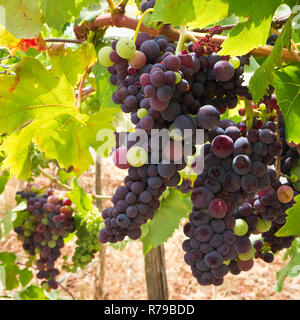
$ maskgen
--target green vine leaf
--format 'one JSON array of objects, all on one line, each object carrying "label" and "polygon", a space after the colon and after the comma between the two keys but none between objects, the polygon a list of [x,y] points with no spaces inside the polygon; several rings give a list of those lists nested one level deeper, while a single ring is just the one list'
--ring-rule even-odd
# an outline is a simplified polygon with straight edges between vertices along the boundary
[{"label": "green vine leaf", "polygon": [[146,254],[152,249],[162,244],[167,241],[178,227],[180,222],[182,218],[186,217],[191,212],[192,206],[189,195],[184,195],[179,191],[175,189],[169,189],[170,192],[167,198],[162,202],[160,207],[155,213],[154,218],[146,223],[142,228],[142,235],[140,239],[143,244],[143,253]]},{"label": "green vine leaf", "polygon": [[222,50],[218,53],[221,55],[226,55],[237,56],[245,54],[249,52],[253,49],[265,44],[267,40],[270,26],[276,8],[281,4],[282,0],[264,1],[249,1],[243,5],[240,1],[240,7],[234,7],[232,13],[236,14],[240,21],[230,32],[226,40],[222,45]]},{"label": "green vine leaf", "polygon": [[29,39],[36,38],[39,34],[42,28],[42,23],[40,18],[40,14],[37,0],[28,0],[24,1],[14,0],[0,0],[0,4],[5,8],[5,26],[6,30],[13,34],[16,38],[23,39]]},{"label": "green vine leaf", "polygon": [[254,101],[257,102],[266,94],[270,84],[272,84],[272,79],[275,66],[276,67],[282,68],[282,51],[283,47],[289,48],[290,46],[291,31],[292,15],[286,23],[281,33],[277,39],[270,55],[263,63],[255,72],[251,78],[249,84],[249,89]]},{"label": "green vine leaf", "polygon": [[300,128],[300,108],[299,110],[300,102],[300,62],[293,62],[281,70],[277,70],[274,75],[273,82],[273,86],[275,87],[275,91],[278,105],[279,105],[283,115],[285,121],[286,139],[289,141],[293,141],[296,143],[300,143],[300,138],[299,134]]},{"label": "green vine leaf", "polygon": [[294,198],[294,199],[296,203],[294,204],[292,208],[288,209],[286,212],[288,216],[287,215],[287,220],[285,225],[278,231],[277,230],[276,236],[281,237],[293,236],[297,236],[300,235],[300,217],[299,213],[300,207],[300,195],[299,195]]},{"label": "green vine leaf", "polygon": [[[26,180],[31,174],[30,144],[35,141],[39,150],[44,152],[47,159],[56,159],[61,168],[68,168],[73,165],[75,174],[79,175],[90,167],[93,161],[89,148],[98,149],[104,142],[96,138],[100,129],[109,129],[112,133],[115,129],[111,124],[119,110],[114,108],[105,110],[101,109],[98,113],[89,116],[80,114],[76,107],[76,101],[74,93],[75,85],[89,66],[95,63],[96,59],[95,49],[91,45],[87,44],[76,50],[70,50],[52,51],[50,55],[53,63],[51,70],[47,70],[42,64],[35,59],[26,57],[14,67],[15,76],[10,77],[4,76],[0,77],[1,90],[0,95],[0,126],[2,132],[10,134],[5,140],[1,147],[7,156],[2,164],[2,169],[10,168],[10,174]],[[74,58],[78,62],[74,65]],[[80,62],[79,56],[83,58]],[[69,68],[73,70],[68,72]]]},{"label": "green vine leaf", "polygon": [[276,273],[277,282],[275,286],[275,292],[279,292],[283,290],[284,280],[288,277],[296,277],[300,272],[300,239],[295,239],[293,243],[292,247],[287,250],[286,255],[290,257],[290,260],[286,266]]}]

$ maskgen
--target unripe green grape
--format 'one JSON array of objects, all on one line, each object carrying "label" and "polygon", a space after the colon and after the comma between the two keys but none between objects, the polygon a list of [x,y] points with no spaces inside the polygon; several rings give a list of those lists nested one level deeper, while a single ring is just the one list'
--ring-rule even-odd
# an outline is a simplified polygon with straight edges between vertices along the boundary
[{"label": "unripe green grape", "polygon": [[263,220],[259,218],[258,217],[258,222],[256,228],[257,231],[263,233],[263,232],[267,232],[271,227],[272,226],[272,222],[268,220]]},{"label": "unripe green grape", "polygon": [[175,72],[176,78],[175,84],[178,84],[181,80],[182,78],[179,72]]},{"label": "unripe green grape", "polygon": [[246,261],[252,259],[255,255],[255,250],[252,246],[249,251],[245,253],[241,254],[238,255],[239,260]]},{"label": "unripe green grape", "polygon": [[42,224],[47,225],[48,223],[48,218],[43,218],[41,221]]},{"label": "unripe green grape", "polygon": [[47,291],[48,291],[50,287],[49,286],[47,282],[43,282],[42,284],[42,288]]},{"label": "unripe green grape", "polygon": [[41,243],[42,246],[46,246],[47,243],[44,239]]},{"label": "unripe green grape", "polygon": [[146,116],[148,115],[148,110],[146,108],[142,108],[138,110],[137,112],[137,116],[140,120],[141,119]]},{"label": "unripe green grape", "polygon": [[229,59],[229,62],[233,65],[234,69],[236,69],[240,66],[240,62],[239,58],[235,57],[233,57]]},{"label": "unripe green grape", "polygon": [[266,109],[266,105],[264,103],[261,103],[260,105],[259,103],[259,107],[260,111],[265,111]]},{"label": "unripe green grape", "polygon": [[80,261],[84,263],[84,262],[88,261],[88,257],[86,256],[81,256],[80,259]]},{"label": "unripe green grape", "polygon": [[69,232],[66,231],[63,237],[66,238],[69,236]]},{"label": "unripe green grape", "polygon": [[56,247],[56,241],[54,240],[50,240],[50,242],[49,240],[47,244],[48,246],[48,247],[52,249]]},{"label": "unripe green grape", "polygon": [[297,176],[298,175],[292,174],[290,178],[291,182],[295,183],[296,182],[299,180]]},{"label": "unripe green grape", "polygon": [[100,63],[101,64],[106,67],[112,66],[115,63],[110,60],[110,54],[113,50],[110,46],[106,46],[102,48],[101,48],[98,54],[98,58]]},{"label": "unripe green grape", "polygon": [[57,234],[53,234],[51,238],[53,238],[51,239],[55,241],[59,239],[59,235]]},{"label": "unripe green grape", "polygon": [[148,155],[147,151],[143,148],[138,146],[132,146],[128,151],[126,155],[126,159],[129,164],[134,167],[140,167],[144,165],[148,160]]},{"label": "unripe green grape", "polygon": [[235,224],[235,226],[233,230],[234,230],[235,235],[240,236],[241,236],[245,235],[248,231],[248,225],[246,221],[242,219],[236,219]]},{"label": "unripe green grape", "polygon": [[122,58],[126,59],[130,59],[135,54],[136,48],[135,43],[128,37],[124,37],[117,42],[116,46],[116,50],[119,56]]},{"label": "unripe green grape", "polygon": [[40,253],[40,248],[35,248],[35,253],[38,254]]},{"label": "unripe green grape", "polygon": [[29,230],[25,230],[24,233],[25,238],[26,237],[30,237],[32,234],[33,233]]},{"label": "unripe green grape", "polygon": [[26,229],[31,229],[32,225],[31,221],[27,220],[26,222],[25,220],[24,227]]}]

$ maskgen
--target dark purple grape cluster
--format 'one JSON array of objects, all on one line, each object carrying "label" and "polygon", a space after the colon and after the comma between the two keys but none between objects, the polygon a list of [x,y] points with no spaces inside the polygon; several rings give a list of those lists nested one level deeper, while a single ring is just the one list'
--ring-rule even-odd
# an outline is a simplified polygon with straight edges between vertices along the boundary
[{"label": "dark purple grape cluster", "polygon": [[282,115],[279,117],[279,121],[280,139],[282,144],[283,150],[281,158],[281,172],[287,175],[290,175],[292,169],[294,169],[297,165],[298,159],[300,159],[300,154],[299,156],[298,149],[299,149],[300,152],[300,145],[299,147],[295,144],[294,143],[290,143],[288,144],[286,140],[285,129],[284,119]]},{"label": "dark purple grape cluster", "polygon": [[38,271],[37,276],[38,279],[45,279],[42,284],[56,290],[59,286],[55,278],[59,275],[59,271],[55,266],[55,261],[61,256],[61,250],[64,246],[64,238],[75,231],[75,222],[72,216],[73,211],[71,200],[61,194],[55,192],[51,189],[46,193],[40,194],[34,186],[27,186],[26,190],[17,192],[17,199],[26,199],[27,203],[27,209],[24,213],[25,218],[21,226],[16,227],[14,230],[17,234],[19,240],[23,242],[23,248],[31,256],[40,255],[36,262],[36,266]]},{"label": "dark purple grape cluster", "polygon": [[[227,266],[224,262],[237,259],[238,254],[247,252],[251,247],[251,243],[247,237],[237,237],[234,232],[236,218],[232,213],[248,199],[252,199],[258,191],[264,190],[271,184],[267,166],[274,163],[274,157],[279,154],[272,149],[277,146],[277,139],[275,133],[275,127],[271,129],[271,123],[260,129],[254,128],[245,133],[243,124],[236,125],[233,121],[225,119],[219,122],[217,126],[210,130],[209,135],[210,144],[205,146],[204,170],[196,179],[191,198],[194,208],[189,217],[190,221],[185,225],[184,230],[185,235],[190,238],[184,242],[183,247],[186,252],[185,261],[191,266],[193,274],[201,285],[221,285],[224,277],[229,270],[247,270],[254,261],[238,259]],[[258,222],[253,220],[248,222],[253,226]],[[244,204],[244,211],[249,211]]]},{"label": "dark purple grape cluster", "polygon": [[[238,100],[237,94],[249,96],[248,88],[241,86],[242,81],[243,65],[249,62],[247,58],[239,58],[235,69],[230,62],[215,54],[207,56],[199,56],[194,52],[189,53],[183,52],[176,57],[174,44],[169,42],[165,36],[159,36],[154,39],[146,33],[140,33],[135,43],[137,52],[129,60],[123,59],[118,55],[117,41],[113,41],[110,59],[114,64],[107,69],[111,73],[110,82],[118,87],[112,97],[114,102],[121,105],[121,110],[126,113],[131,113],[131,122],[136,125],[136,131],[128,134],[126,145],[115,150],[114,161],[117,166],[122,169],[129,169],[123,185],[118,188],[113,197],[113,207],[104,210],[102,214],[105,222],[105,228],[99,232],[99,242],[114,242],[123,240],[126,235],[135,240],[141,235],[141,225],[153,217],[154,212],[159,206],[159,198],[166,187],[175,187],[180,181],[180,176],[178,172],[186,166],[186,156],[195,154],[196,132],[197,128],[208,130],[215,126],[220,118],[220,111],[224,113],[226,109],[236,106]],[[171,129],[177,129],[181,134],[185,129],[190,129],[190,138],[183,141],[173,140],[163,149],[163,143],[155,144],[151,129]],[[128,154],[139,141],[140,128],[147,134],[148,141],[147,145],[139,144],[148,154],[148,163],[133,166],[128,159]],[[191,146],[189,154],[178,151],[183,149],[185,145]],[[158,160],[158,164],[150,164],[154,155]],[[162,159],[167,159],[171,163],[165,164]],[[126,159],[125,165],[119,162]]]},{"label": "dark purple grape cluster", "polygon": [[183,164],[177,165],[173,163],[167,164],[160,163],[157,165],[144,165],[137,168],[131,166],[128,171],[128,175],[124,181],[125,185],[117,188],[112,199],[114,206],[103,210],[102,215],[106,227],[100,231],[99,237],[99,241],[104,243],[108,242],[113,243],[124,240],[125,235],[136,241],[141,235],[141,225],[145,224],[148,219],[152,219],[155,211],[159,208],[160,204],[159,199],[166,187],[175,187],[180,181],[180,174],[177,172],[182,169]]}]

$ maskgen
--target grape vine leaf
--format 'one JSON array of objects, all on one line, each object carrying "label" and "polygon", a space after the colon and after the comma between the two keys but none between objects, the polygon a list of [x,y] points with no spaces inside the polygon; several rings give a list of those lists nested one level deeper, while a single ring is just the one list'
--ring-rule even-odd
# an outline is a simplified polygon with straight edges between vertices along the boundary
[{"label": "grape vine leaf", "polygon": [[73,189],[72,191],[67,193],[67,195],[72,202],[80,213],[81,216],[85,217],[89,212],[93,211],[93,200],[91,196],[84,192],[84,191],[79,185],[77,179],[72,180],[71,188]]},{"label": "grape vine leaf", "polygon": [[9,77],[4,75],[0,76],[0,85],[1,89],[0,96],[0,102],[2,107],[0,109],[0,130],[4,133],[10,133],[20,128],[21,126],[34,119],[38,119],[39,122],[44,122],[50,117],[55,117],[61,114],[73,114],[76,108],[74,104],[74,92],[71,91],[66,78],[63,73],[59,79],[56,74],[48,70],[37,60],[30,57],[25,57],[11,69],[17,74]]},{"label": "grape vine leaf", "polygon": [[151,21],[164,21],[164,23],[170,23],[174,25],[188,26],[192,28],[204,27],[215,22],[220,20],[228,16],[229,8],[229,1],[219,0],[212,1],[208,0],[157,0],[155,4],[154,11],[151,17]]},{"label": "grape vine leaf", "polygon": [[19,300],[50,300],[45,294],[44,289],[35,285],[31,285],[19,292],[17,294],[15,298]]},{"label": "grape vine leaf", "polygon": [[10,33],[0,25],[0,46],[3,47],[8,48],[13,56],[19,49],[17,47],[20,41],[20,40],[16,38]]},{"label": "grape vine leaf", "polygon": [[[256,1],[248,1],[243,8],[245,11],[241,12],[239,8],[235,8],[234,12],[240,20],[246,17],[246,21],[240,21],[229,33],[226,40],[222,45],[222,49],[219,53],[222,55],[238,56],[249,52],[253,49],[265,44],[267,39],[271,22],[275,11],[282,1],[281,0],[265,1]],[[246,9],[247,6],[247,13]]]},{"label": "grape vine leaf", "polygon": [[278,292],[282,291],[284,283],[285,278],[288,277],[296,277],[300,272],[300,239],[296,238],[293,243],[291,248],[289,248],[285,254],[285,257],[290,257],[288,264],[279,271],[276,274],[277,282],[275,286],[275,291]]},{"label": "grape vine leaf", "polygon": [[80,15],[78,19],[76,19],[76,24],[80,24],[83,22],[92,22],[99,14],[103,13],[104,9],[108,9],[108,5],[106,1],[104,0],[100,0],[100,4],[99,1],[96,1],[96,3],[94,3],[90,2],[88,6],[86,6],[81,10]]},{"label": "grape vine leaf", "polygon": [[113,107],[120,108],[120,106],[119,106],[112,101],[112,95],[115,91],[115,87],[111,85],[109,81],[110,75],[106,68],[102,66],[98,61],[94,67],[93,66],[93,71],[96,79],[97,87],[97,92],[96,94],[99,101],[100,105],[103,109]]},{"label": "grape vine leaf", "polygon": [[9,234],[11,230],[15,227],[22,225],[22,222],[28,217],[29,213],[30,212],[24,211],[27,207],[27,205],[25,201],[23,201],[14,208],[1,219],[0,220],[0,240],[2,236],[1,225],[3,225],[4,229],[4,234],[5,236]]},{"label": "grape vine leaf", "polygon": [[15,265],[16,256],[14,253],[8,252],[1,252],[0,255],[0,260],[3,264],[0,264],[3,268],[1,268],[3,273],[1,277],[3,281],[3,285],[5,286],[6,290],[10,290],[14,289],[18,287],[19,283],[17,276],[19,269],[17,265]]},{"label": "grape vine leaf", "polygon": [[260,66],[256,61],[254,57],[252,55],[250,58],[250,63],[249,65],[245,65],[244,68],[243,78],[244,80],[242,84],[244,85],[242,86],[249,86],[249,83],[251,78],[255,72]]},{"label": "grape vine leaf", "polygon": [[9,172],[8,170],[4,170],[0,176],[0,194],[2,194],[4,190],[6,185],[10,178]]},{"label": "grape vine leaf", "polygon": [[45,152],[48,159],[57,159],[61,168],[65,168],[74,167],[74,171],[78,176],[84,171],[88,170],[89,166],[94,162],[91,154],[89,148],[96,150],[105,142],[97,140],[102,134],[100,133],[105,131],[104,135],[110,132],[113,137],[114,127],[110,124],[114,118],[116,112],[115,108],[101,111],[94,115],[88,116],[84,124],[76,119],[72,119],[71,121],[69,115],[62,115],[53,119],[49,120],[45,127],[41,127],[36,131],[35,140],[38,145],[40,150]]},{"label": "grape vine leaf", "polygon": [[23,39],[29,39],[36,38],[39,34],[42,28],[42,23],[40,17],[40,13],[37,0],[28,0],[24,1],[14,0],[0,0],[0,5],[4,7],[5,11],[5,29],[15,36],[16,38]]},{"label": "grape vine leaf", "polygon": [[64,25],[67,21],[71,20],[72,14],[72,13],[76,11],[76,7],[74,1],[75,0],[63,0],[65,1],[57,0],[43,0],[42,2],[42,6],[41,6],[43,13],[43,17],[48,26],[56,29],[60,31]]},{"label": "grape vine leaf", "polygon": [[41,0],[41,9],[43,13],[43,20],[47,23],[49,27],[53,27],[59,31],[62,29],[66,22],[70,22],[73,17],[78,17],[83,7],[88,7],[90,1],[91,2],[99,4],[99,0],[63,0],[65,1],[57,0]]},{"label": "grape vine leaf", "polygon": [[222,47],[221,54],[229,54],[233,56],[240,55],[247,53],[260,45],[265,45],[270,27],[271,20],[276,9],[282,2],[281,0],[270,1],[254,0],[250,0],[246,2],[242,2],[238,0],[216,0],[212,1],[208,0],[157,0],[154,8],[154,12],[150,19],[153,21],[162,21],[175,25],[188,26],[191,28],[202,28],[215,23],[226,17],[230,17],[234,14],[239,20],[237,26],[232,29]]},{"label": "grape vine leaf", "polygon": [[[91,48],[87,45],[76,50],[85,57],[70,68],[74,70],[68,73],[62,64],[54,57],[54,63],[51,70],[47,70],[42,64],[35,59],[26,57],[14,67],[15,76],[0,76],[0,84],[1,88],[0,99],[1,106],[0,111],[0,125],[2,132],[10,134],[5,140],[1,148],[7,156],[2,165],[2,169],[10,168],[10,174],[15,174],[18,178],[27,179],[30,175],[31,170],[29,152],[29,146],[33,140],[38,146],[39,150],[44,151],[46,159],[56,159],[62,169],[74,166],[74,172],[78,175],[88,169],[89,165],[94,162],[89,150],[90,147],[96,149],[104,143],[97,140],[99,130],[107,128],[113,130],[112,121],[119,110],[114,108],[106,110],[101,110],[97,114],[88,116],[80,113],[76,106],[76,101],[74,92],[75,84],[89,66],[95,62],[95,53],[93,48],[90,54],[86,52]],[[66,50],[63,60],[64,65],[71,66],[70,61],[79,55],[70,50]]]},{"label": "grape vine leaf", "polygon": [[5,236],[8,235],[13,228],[13,223],[17,216],[17,213],[13,211],[12,211],[8,213],[2,218],[2,222],[4,226],[4,234]]},{"label": "grape vine leaf", "polygon": [[[83,75],[87,70],[89,66],[93,65],[97,60],[96,52],[95,52],[93,44],[89,43],[83,43],[76,51],[71,48],[67,48],[61,45],[57,46],[51,46],[48,51],[52,64],[52,68],[57,75],[65,74],[66,78],[71,86],[75,86],[79,82]],[[76,65],[76,68],[73,67]]]},{"label": "grape vine leaf", "polygon": [[282,31],[278,37],[271,53],[269,56],[263,63],[255,72],[251,78],[249,84],[249,89],[251,94],[254,101],[257,102],[266,94],[267,94],[267,90],[272,82],[272,78],[275,66],[276,67],[282,68],[282,51],[283,47],[290,48],[291,29],[292,15],[286,23]]},{"label": "grape vine leaf", "polygon": [[275,89],[276,96],[278,104],[282,112],[285,121],[286,137],[287,141],[293,141],[296,143],[300,143],[300,138],[299,134],[300,126],[300,108],[299,110],[300,102],[300,63],[298,62],[291,63],[281,70],[277,70],[274,75],[273,82],[272,82]]},{"label": "grape vine leaf", "polygon": [[189,195],[184,195],[179,191],[175,189],[169,189],[170,193],[166,199],[162,201],[160,208],[155,212],[154,218],[146,223],[142,228],[142,235],[140,239],[143,244],[143,253],[146,254],[152,249],[162,244],[170,238],[179,225],[180,220],[185,217],[191,212],[192,206]]},{"label": "grape vine leaf", "polygon": [[26,287],[32,279],[33,278],[33,274],[32,271],[26,268],[22,268],[24,269],[19,269],[19,280],[22,286],[22,287]]},{"label": "grape vine leaf", "polygon": [[294,204],[292,208],[291,208],[286,211],[287,215],[287,220],[285,225],[279,230],[277,232],[275,235],[279,237],[296,236],[300,235],[300,217],[299,213],[300,207],[300,195],[299,195],[294,198],[294,199],[296,203]]}]

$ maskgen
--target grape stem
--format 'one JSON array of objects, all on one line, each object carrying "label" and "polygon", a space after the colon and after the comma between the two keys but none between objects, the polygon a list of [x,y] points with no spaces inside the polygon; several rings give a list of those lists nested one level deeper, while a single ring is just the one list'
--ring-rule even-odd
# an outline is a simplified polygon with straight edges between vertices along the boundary
[{"label": "grape stem", "polygon": [[245,99],[245,106],[246,116],[247,130],[250,130],[252,128],[253,124],[254,113],[252,108],[251,103],[249,100]]},{"label": "grape stem", "polygon": [[113,13],[116,9],[116,8],[113,0],[107,0],[108,6],[109,4],[110,12]]},{"label": "grape stem", "polygon": [[16,56],[11,56],[11,55],[7,50],[0,48],[0,51],[5,53],[9,55],[7,58],[15,58],[20,61],[21,59],[22,61],[22,59]]},{"label": "grape stem", "polygon": [[[55,177],[50,174],[45,170],[40,167],[38,169],[40,173],[46,177],[52,182],[58,185],[62,188],[67,191],[73,191],[73,189],[69,186],[65,184],[64,184]],[[110,195],[103,195],[87,194],[95,199],[110,199],[113,197]]]},{"label": "grape stem", "polygon": [[117,4],[116,8],[116,12],[117,12],[121,14],[125,13],[125,9],[127,4],[129,0],[122,0]]},{"label": "grape stem", "polygon": [[76,300],[72,293],[65,287],[59,282],[57,282],[58,284],[66,293],[70,295],[73,300]]},{"label": "grape stem", "polygon": [[146,10],[141,16],[137,25],[133,39],[134,44],[135,43],[139,32],[140,32],[140,30],[144,17],[149,13],[153,12],[155,10],[152,8],[150,8]]},{"label": "grape stem", "polygon": [[194,42],[197,42],[197,38],[191,33],[187,31],[186,27],[181,27],[180,30],[179,40],[178,41],[175,53],[177,55],[182,51],[184,44],[186,40],[190,40]]},{"label": "grape stem", "polygon": [[39,172],[46,177],[52,182],[53,182],[58,185],[64,189],[68,191],[72,191],[72,188],[65,184],[64,184],[55,177],[50,174],[45,170],[40,167],[38,167]]}]

